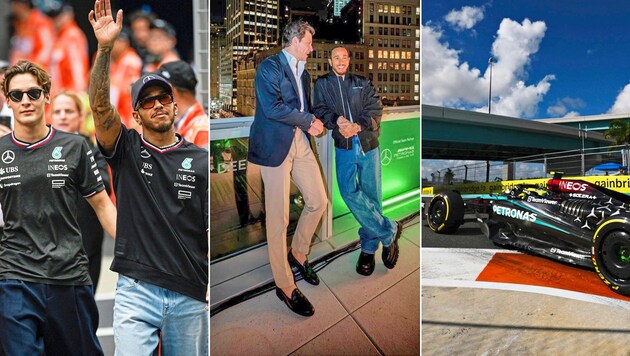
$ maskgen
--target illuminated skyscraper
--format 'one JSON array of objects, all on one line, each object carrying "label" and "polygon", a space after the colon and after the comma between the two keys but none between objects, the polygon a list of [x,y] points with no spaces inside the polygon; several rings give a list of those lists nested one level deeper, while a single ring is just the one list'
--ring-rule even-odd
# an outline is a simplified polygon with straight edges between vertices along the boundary
[{"label": "illuminated skyscraper", "polygon": [[236,63],[238,59],[246,54],[252,49],[264,49],[276,46],[279,42],[280,37],[279,24],[279,0],[227,0],[226,5],[226,38],[231,49],[233,62],[232,69],[233,87],[233,100],[236,101]]},{"label": "illuminated skyscraper", "polygon": [[341,15],[341,9],[351,0],[332,0],[334,1],[333,6],[333,16],[338,17]]}]

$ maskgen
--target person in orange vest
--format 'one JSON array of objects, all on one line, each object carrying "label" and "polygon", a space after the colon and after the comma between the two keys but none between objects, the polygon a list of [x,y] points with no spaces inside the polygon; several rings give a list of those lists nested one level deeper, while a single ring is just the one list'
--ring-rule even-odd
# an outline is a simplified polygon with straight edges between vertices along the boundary
[{"label": "person in orange vest", "polygon": [[157,72],[168,80],[173,87],[174,99],[177,103],[180,114],[175,120],[175,125],[178,133],[184,137],[187,141],[192,142],[198,146],[208,149],[209,133],[209,118],[202,105],[196,98],[196,92],[195,88],[198,82],[192,66],[184,61],[169,62],[161,65]]},{"label": "person in orange vest", "polygon": [[41,66],[45,70],[49,69],[54,44],[56,38],[54,28],[51,20],[34,7],[31,0],[10,0],[11,12],[14,18],[14,34],[11,41],[12,44],[10,52],[10,64],[13,65],[22,59],[26,59]]},{"label": "person in orange vest", "polygon": [[54,45],[51,64],[51,72],[52,80],[55,85],[52,91],[53,97],[58,93],[66,90],[78,93],[86,93],[88,84],[89,66],[87,38],[84,33],[76,23],[72,6],[68,4],[61,4],[60,6],[49,10],[47,14],[51,17],[55,28],[57,32],[57,40]]},{"label": "person in orange vest", "polygon": [[131,34],[124,27],[115,43],[111,54],[112,60],[110,68],[110,99],[112,103],[117,109],[123,122],[127,128],[131,128],[140,129],[137,124],[132,115],[133,111],[131,96],[131,84],[135,82],[141,75],[142,63],[142,59],[131,46]]},{"label": "person in orange vest", "polygon": [[175,46],[177,42],[175,29],[167,22],[161,19],[156,19],[151,25],[151,29],[147,44],[147,49],[149,53],[145,59],[146,64],[143,70],[143,73],[155,72],[162,64],[179,60],[181,60],[175,49]]}]

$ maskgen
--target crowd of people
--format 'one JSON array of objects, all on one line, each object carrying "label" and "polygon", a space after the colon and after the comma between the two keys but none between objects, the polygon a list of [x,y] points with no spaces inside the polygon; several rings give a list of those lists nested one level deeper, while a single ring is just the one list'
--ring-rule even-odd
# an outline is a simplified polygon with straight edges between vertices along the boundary
[{"label": "crowd of people", "polygon": [[61,2],[42,11],[30,0],[10,0],[13,32],[9,59],[0,61],[0,202],[4,224],[0,237],[0,354],[60,354],[103,355],[96,333],[99,317],[94,296],[99,278],[103,232],[115,239],[114,259],[110,269],[118,273],[113,320],[116,354],[155,354],[159,344],[164,354],[208,355],[208,142],[209,118],[195,94],[198,82],[193,65],[181,60],[175,49],[177,34],[173,26],[148,11],[133,12],[125,24],[122,11],[112,11],[110,0],[95,0],[92,12],[79,15],[88,17],[98,48],[90,59],[85,32],[77,25],[71,4]]},{"label": "crowd of people", "polygon": [[[5,69],[23,59],[36,63],[49,73],[52,78],[51,94],[53,98],[65,91],[77,94],[86,105],[90,64],[93,59],[89,55],[86,35],[76,22],[74,8],[68,2],[52,2],[53,5],[40,9],[34,5],[33,0],[10,0],[11,18],[13,27],[9,57],[0,63]],[[119,111],[123,123],[126,127],[142,131],[137,122],[133,119],[131,103],[131,85],[143,74],[152,72],[159,73],[169,73],[169,81],[178,83],[176,95],[195,98],[197,81],[195,71],[191,65],[181,59],[176,49],[177,39],[176,29],[169,23],[152,12],[141,9],[131,13],[115,43],[112,53],[112,63],[110,67],[111,88],[110,95],[112,103]],[[186,108],[195,107],[190,110],[180,110],[181,115],[175,119],[179,134],[196,144],[207,148],[209,120],[203,106],[195,100],[195,105],[188,104]],[[86,119],[81,128],[81,133],[94,136],[94,129],[90,113],[87,109],[85,113]],[[171,63],[168,68],[163,68],[167,63]]]}]

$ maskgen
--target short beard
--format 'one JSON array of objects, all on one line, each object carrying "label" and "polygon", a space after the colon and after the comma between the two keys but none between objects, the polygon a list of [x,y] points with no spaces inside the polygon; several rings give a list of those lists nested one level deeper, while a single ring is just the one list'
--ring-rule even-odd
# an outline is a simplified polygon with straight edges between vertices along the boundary
[{"label": "short beard", "polygon": [[161,123],[155,124],[149,120],[146,120],[149,122],[145,123],[143,121],[142,126],[146,129],[148,129],[157,133],[164,133],[168,132],[173,128],[174,122],[174,116],[171,116],[167,122],[163,122]]},{"label": "short beard", "polygon": [[165,133],[170,131],[173,125],[164,123],[165,124],[160,124],[154,127],[151,127],[152,130],[159,133]]}]

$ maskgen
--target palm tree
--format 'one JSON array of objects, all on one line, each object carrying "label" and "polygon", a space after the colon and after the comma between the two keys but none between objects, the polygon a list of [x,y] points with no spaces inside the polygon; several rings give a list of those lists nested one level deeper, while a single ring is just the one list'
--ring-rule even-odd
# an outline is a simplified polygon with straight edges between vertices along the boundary
[{"label": "palm tree", "polygon": [[616,145],[622,145],[620,144],[630,143],[630,124],[627,119],[617,119],[610,122],[609,128],[604,132],[605,138],[614,138]]}]

